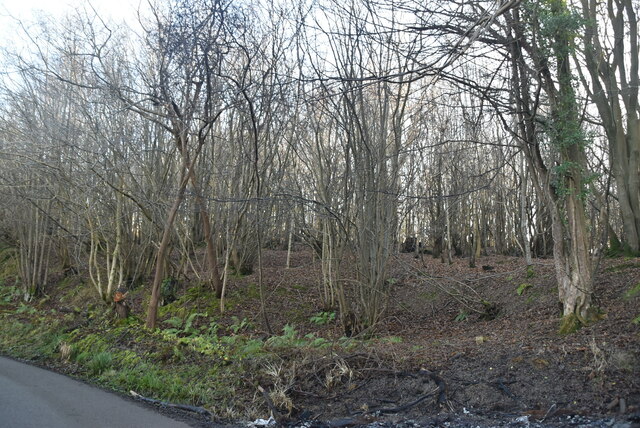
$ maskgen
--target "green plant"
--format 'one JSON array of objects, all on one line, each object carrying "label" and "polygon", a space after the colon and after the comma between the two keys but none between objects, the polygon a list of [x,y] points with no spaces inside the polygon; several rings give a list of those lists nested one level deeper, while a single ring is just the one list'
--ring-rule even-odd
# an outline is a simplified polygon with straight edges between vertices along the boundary
[{"label": "green plant", "polygon": [[326,339],[321,337],[317,337],[314,333],[310,333],[304,336],[304,337],[307,341],[308,342],[304,345],[314,348],[324,348],[330,346],[330,342]]},{"label": "green plant", "polygon": [[258,354],[262,352],[264,347],[264,343],[260,340],[255,339],[251,339],[246,341],[242,346],[238,348],[238,354],[243,357]]},{"label": "green plant", "polygon": [[247,288],[243,291],[244,296],[248,299],[259,299],[260,297],[260,291],[257,284],[252,282],[253,283],[248,284]]},{"label": "green plant", "polygon": [[288,324],[283,327],[283,334],[279,336],[273,336],[267,340],[267,344],[274,347],[299,346],[302,342],[298,337],[298,333],[294,326]]},{"label": "green plant", "polygon": [[629,299],[637,296],[640,295],[640,282],[628,290],[625,294],[625,299]]},{"label": "green plant", "polygon": [[468,320],[469,314],[468,312],[464,310],[460,310],[460,311],[456,317],[454,319],[455,322],[460,322]]},{"label": "green plant", "polygon": [[517,287],[516,292],[518,296],[522,296],[526,290],[532,287],[532,285],[528,283],[522,283]]},{"label": "green plant", "polygon": [[181,328],[183,324],[183,318],[178,316],[174,316],[172,317],[167,319],[162,322],[166,324],[167,324],[177,329]]},{"label": "green plant", "polygon": [[528,265],[530,266],[527,266],[526,275],[527,278],[531,278],[535,277],[535,271],[533,266],[532,265]]},{"label": "green plant", "polygon": [[249,328],[253,325],[248,321],[246,317],[241,320],[240,321],[238,317],[234,316],[232,318],[233,324],[229,326],[229,328],[234,334],[238,334],[239,332]]},{"label": "green plant", "polygon": [[187,316],[187,317],[184,321],[178,317],[173,317],[168,319],[163,322],[168,324],[174,328],[165,329],[164,332],[170,335],[192,336],[196,336],[200,334],[200,330],[194,327],[193,323],[196,317],[202,317],[207,315],[195,312]]},{"label": "green plant", "polygon": [[86,351],[84,351],[77,353],[75,356],[75,361],[81,364],[82,364],[89,360],[90,359],[92,354],[90,352]]},{"label": "green plant", "polygon": [[183,328],[183,333],[187,334],[188,335],[195,335],[199,333],[199,329],[198,331],[194,326],[193,328],[193,323],[196,317],[205,316],[205,314],[197,313],[191,313],[187,318],[185,322],[185,324]]},{"label": "green plant", "polygon": [[89,362],[87,366],[92,375],[100,375],[112,366],[113,358],[112,354],[104,351],[94,355],[94,356]]},{"label": "green plant", "polygon": [[19,306],[16,310],[16,313],[21,314],[25,313],[29,315],[34,315],[37,311],[36,309],[22,302],[21,302]]},{"label": "green plant", "polygon": [[403,341],[402,337],[396,336],[389,336],[382,339],[385,342],[392,344],[402,343]]},{"label": "green plant", "polygon": [[217,334],[220,327],[218,323],[215,321],[211,321],[208,326],[209,327],[203,327],[203,331],[205,335],[213,341],[217,341],[218,339],[218,334]]},{"label": "green plant", "polygon": [[319,312],[310,318],[309,320],[314,323],[320,325],[325,325],[335,320],[336,315],[334,311],[330,312],[322,311],[324,312]]},{"label": "green plant", "polygon": [[43,334],[39,341],[39,346],[38,344],[37,350],[42,356],[51,357],[55,354],[60,351],[60,345],[66,341],[67,336],[54,328],[51,332]]},{"label": "green plant", "polygon": [[0,280],[0,306],[8,304],[17,299],[20,295],[20,290],[15,286],[2,286],[2,280]]},{"label": "green plant", "polygon": [[331,346],[331,343],[327,340],[312,333],[307,334],[303,337],[299,337],[299,334],[295,327],[287,324],[283,329],[283,334],[279,336],[273,336],[267,340],[266,345],[274,348],[295,347],[307,347],[322,348]]},{"label": "green plant", "polygon": [[632,320],[632,324],[633,323],[637,325],[640,325],[640,314],[639,316]]},{"label": "green plant", "polygon": [[19,268],[17,252],[16,248],[8,248],[0,250],[0,284],[1,284],[8,280],[15,279],[19,278]]},{"label": "green plant", "polygon": [[160,294],[163,305],[170,303],[176,300],[176,296],[178,287],[178,283],[176,279],[170,277],[163,279],[161,286]]},{"label": "green plant", "polygon": [[156,393],[164,388],[166,382],[164,381],[160,371],[156,369],[157,370],[151,370],[145,371],[139,381],[139,385],[141,386],[142,390],[145,390],[151,393]]}]

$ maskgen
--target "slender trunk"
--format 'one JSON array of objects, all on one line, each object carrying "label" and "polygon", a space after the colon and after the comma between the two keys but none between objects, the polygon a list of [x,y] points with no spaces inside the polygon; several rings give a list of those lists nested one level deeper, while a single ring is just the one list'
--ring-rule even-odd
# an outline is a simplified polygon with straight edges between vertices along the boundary
[{"label": "slender trunk", "polygon": [[480,231],[478,223],[479,220],[476,214],[474,209],[472,209],[472,219],[473,225],[472,238],[473,236],[470,252],[469,267],[474,268],[476,267],[476,261],[479,256],[481,246],[480,243]]},{"label": "slender trunk", "polygon": [[163,232],[162,239],[157,253],[154,280],[153,280],[151,297],[148,305],[146,323],[146,328],[153,329],[156,327],[157,319],[157,310],[160,298],[160,290],[162,282],[164,278],[164,267],[171,238],[174,223],[181,204],[184,200],[184,196],[189,176],[183,168],[183,174],[176,198],[173,204],[170,208]]},{"label": "slender trunk", "polygon": [[452,264],[452,250],[451,235],[450,210],[449,204],[447,201],[445,204],[446,230],[446,246],[447,260],[448,264]]},{"label": "slender trunk", "polygon": [[192,169],[189,172],[189,177],[195,193],[196,204],[202,224],[204,236],[206,242],[208,279],[211,283],[212,288],[214,289],[218,298],[221,296],[223,286],[218,266],[217,251],[216,244],[214,240],[208,211],[198,183],[196,179],[195,174]]},{"label": "slender trunk", "polygon": [[288,235],[287,250],[286,265],[286,269],[290,269],[290,265],[292,248],[293,226],[293,222],[291,216],[289,217],[288,226]]},{"label": "slender trunk", "polygon": [[528,267],[533,265],[531,247],[529,239],[528,220],[526,202],[526,190],[528,174],[524,166],[524,161],[522,160],[520,165],[521,169],[521,179],[519,193],[520,217],[520,229],[523,245],[523,250],[526,264]]}]

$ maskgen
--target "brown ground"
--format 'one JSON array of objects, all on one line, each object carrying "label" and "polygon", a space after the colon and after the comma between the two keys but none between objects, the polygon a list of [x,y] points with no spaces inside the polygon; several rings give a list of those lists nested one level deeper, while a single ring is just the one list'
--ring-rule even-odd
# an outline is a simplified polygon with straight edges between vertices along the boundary
[{"label": "brown ground", "polygon": [[[268,416],[268,402],[255,391],[258,384],[271,394],[279,421],[297,426],[335,427],[350,426],[564,426],[631,427],[640,422],[640,325],[631,321],[640,315],[640,259],[604,259],[595,280],[597,305],[603,312],[603,320],[567,336],[558,336],[559,312],[552,260],[536,260],[533,272],[528,274],[522,259],[500,256],[482,257],[475,268],[469,268],[467,259],[455,259],[451,266],[429,256],[416,258],[411,254],[400,254],[390,262],[391,293],[388,310],[374,334],[354,341],[351,346],[272,348],[280,355],[269,363],[272,369],[246,375],[245,401],[259,402],[260,411]],[[280,333],[286,324],[295,326],[299,338],[311,333],[339,344],[343,331],[338,321],[316,324],[309,319],[322,310],[319,295],[319,264],[310,250],[302,248],[292,253],[291,269],[285,269],[286,251],[264,250],[264,276],[268,318],[275,333]],[[266,339],[267,333],[260,314],[256,273],[229,282],[229,310],[220,318],[221,332],[235,320],[247,319],[252,326],[243,333]],[[145,293],[138,289],[131,301],[134,314],[143,318]],[[190,419],[195,426],[217,426],[206,419]],[[127,343],[124,338],[119,347],[141,347],[144,343]],[[57,369],[73,373],[72,368],[57,365]],[[183,282],[181,293],[190,285]]]},{"label": "brown ground", "polygon": [[[496,424],[524,416],[534,420],[554,421],[558,424],[580,423],[579,415],[588,415],[592,422],[599,417],[636,418],[640,409],[640,326],[631,322],[640,314],[640,295],[626,296],[627,292],[640,284],[640,259],[605,259],[595,279],[597,304],[603,313],[603,320],[568,336],[558,336],[559,311],[552,260],[536,260],[533,275],[528,275],[522,259],[506,257],[482,257],[475,268],[469,268],[467,259],[456,259],[450,266],[428,256],[417,259],[410,254],[401,254],[392,263],[393,290],[387,315],[364,352],[338,354],[320,351],[314,356],[283,356],[285,369],[298,359],[292,373],[283,373],[294,408],[293,416],[308,415],[324,420],[343,418],[344,423],[363,421],[365,417],[393,424],[408,419],[440,426],[449,417],[463,426],[462,417],[484,418],[484,424]],[[302,334],[313,332],[324,337],[337,337],[342,334],[337,322],[324,327],[310,322],[309,318],[322,309],[318,301],[318,265],[308,251],[294,252],[290,270],[283,269],[287,252],[267,251],[265,258],[264,276],[268,293],[268,316],[275,330],[293,322]],[[260,326],[256,302],[246,302],[231,311],[238,317],[250,316]],[[491,303],[490,309],[478,302],[463,302],[451,295],[460,292]],[[257,281],[252,274],[236,282],[231,289],[237,292]],[[518,287],[525,288],[519,296]]]}]

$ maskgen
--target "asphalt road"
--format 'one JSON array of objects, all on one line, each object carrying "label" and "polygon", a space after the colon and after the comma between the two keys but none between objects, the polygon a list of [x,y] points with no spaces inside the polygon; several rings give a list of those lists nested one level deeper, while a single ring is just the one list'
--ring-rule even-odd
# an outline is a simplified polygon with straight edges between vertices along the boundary
[{"label": "asphalt road", "polygon": [[148,428],[187,428],[186,424],[170,419],[116,395],[74,380],[65,376],[9,359],[0,357],[0,428],[96,428],[100,427],[111,428]]}]

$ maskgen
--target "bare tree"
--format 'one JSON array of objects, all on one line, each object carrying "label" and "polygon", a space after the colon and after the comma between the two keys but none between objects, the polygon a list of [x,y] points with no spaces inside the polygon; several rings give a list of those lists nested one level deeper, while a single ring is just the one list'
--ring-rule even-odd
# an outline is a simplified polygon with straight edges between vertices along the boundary
[{"label": "bare tree", "polygon": [[576,68],[584,87],[595,104],[603,127],[607,135],[610,167],[616,182],[617,195],[623,227],[623,241],[634,252],[640,251],[640,189],[640,107],[638,95],[640,83],[637,4],[630,0],[610,0],[606,2],[597,2],[593,0],[581,0],[583,22],[585,27],[582,39],[581,53],[583,57],[581,63],[585,64],[588,75],[584,74],[580,65]]}]

